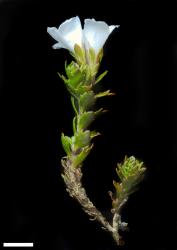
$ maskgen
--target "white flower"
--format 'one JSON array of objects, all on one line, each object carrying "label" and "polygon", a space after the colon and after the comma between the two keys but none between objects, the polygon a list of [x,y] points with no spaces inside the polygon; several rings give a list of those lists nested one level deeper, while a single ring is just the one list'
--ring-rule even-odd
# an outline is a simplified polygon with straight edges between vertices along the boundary
[{"label": "white flower", "polygon": [[119,27],[118,25],[114,25],[108,26],[105,22],[101,21],[97,21],[93,19],[85,19],[84,22],[84,29],[82,29],[81,23],[79,17],[77,16],[67,20],[60,25],[58,29],[54,27],[48,28],[47,27],[47,32],[58,42],[52,46],[55,49],[64,48],[70,50],[68,51],[74,52],[74,48],[75,44],[79,45],[82,49],[86,50],[90,50],[88,49],[92,47],[97,55],[101,48],[102,49],[107,39],[113,30],[117,27]]}]

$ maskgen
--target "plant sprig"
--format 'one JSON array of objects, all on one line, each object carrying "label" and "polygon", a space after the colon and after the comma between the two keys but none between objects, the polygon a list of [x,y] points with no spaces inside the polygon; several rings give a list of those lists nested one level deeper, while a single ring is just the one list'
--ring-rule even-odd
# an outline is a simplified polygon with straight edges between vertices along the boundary
[{"label": "plant sprig", "polygon": [[124,161],[116,167],[116,171],[118,175],[119,181],[113,181],[114,188],[114,192],[109,192],[112,200],[112,208],[109,210],[112,217],[111,221],[104,217],[88,197],[82,183],[82,170],[83,164],[93,147],[93,138],[101,134],[94,130],[90,130],[90,126],[97,117],[105,112],[103,108],[95,110],[95,104],[98,98],[115,95],[108,90],[101,92],[95,92],[95,85],[100,84],[101,80],[107,75],[107,70],[99,75],[98,74],[103,55],[103,47],[107,39],[114,29],[119,27],[119,25],[109,25],[105,22],[93,19],[85,19],[83,29],[78,15],[62,23],[59,28],[53,27],[48,27],[47,32],[58,42],[52,46],[56,49],[64,48],[68,50],[74,59],[70,64],[65,63],[65,75],[58,74],[64,82],[66,87],[71,96],[71,103],[74,110],[74,115],[72,123],[73,131],[73,135],[69,136],[62,134],[61,140],[66,156],[62,158],[61,162],[63,167],[62,177],[66,185],[66,189],[71,197],[75,198],[79,202],[83,209],[91,218],[100,222],[103,228],[110,232],[118,246],[123,242],[118,231],[127,229],[127,223],[121,221],[121,210],[123,206],[127,201],[129,196],[135,189],[144,176],[145,168],[142,162],[133,157],[125,157]]},{"label": "plant sprig", "polygon": [[113,181],[113,185],[115,189],[114,193],[109,191],[112,201],[112,206],[111,210],[112,218],[112,222],[109,222],[93,204],[89,199],[83,186],[81,181],[82,175],[81,168],[88,155],[93,147],[92,139],[101,134],[98,132],[88,130],[92,122],[96,119],[98,115],[105,111],[101,108],[95,111],[95,104],[98,98],[113,95],[109,90],[102,92],[94,93],[94,85],[101,81],[107,73],[106,71],[96,78],[96,72],[89,69],[89,65],[83,66],[76,62],[71,62],[69,65],[65,64],[66,77],[59,74],[66,86],[71,96],[71,101],[75,114],[73,121],[73,136],[69,137],[62,134],[62,145],[67,155],[62,160],[62,164],[64,168],[64,172],[62,175],[69,193],[74,198],[79,201],[85,212],[89,214],[93,218],[98,220],[102,224],[104,228],[110,232],[118,245],[123,243],[118,231],[127,229],[127,223],[121,221],[121,209],[127,201],[130,194],[135,191],[135,189],[140,181],[141,181],[145,171],[143,163],[133,157],[125,157],[123,163],[117,165],[116,171],[119,179],[119,181]]}]

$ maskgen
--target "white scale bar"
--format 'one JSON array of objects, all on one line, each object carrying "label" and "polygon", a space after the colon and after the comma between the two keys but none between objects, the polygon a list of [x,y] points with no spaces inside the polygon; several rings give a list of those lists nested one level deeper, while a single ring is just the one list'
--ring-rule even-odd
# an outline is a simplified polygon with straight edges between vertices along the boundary
[{"label": "white scale bar", "polygon": [[3,243],[3,247],[33,247],[33,243]]}]

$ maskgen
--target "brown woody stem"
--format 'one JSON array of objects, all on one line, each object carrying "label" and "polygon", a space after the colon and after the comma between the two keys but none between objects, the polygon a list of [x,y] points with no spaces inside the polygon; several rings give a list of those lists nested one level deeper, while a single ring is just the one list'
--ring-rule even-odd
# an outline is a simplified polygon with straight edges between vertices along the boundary
[{"label": "brown woody stem", "polygon": [[108,221],[89,199],[83,186],[82,183],[81,178],[82,180],[82,174],[80,166],[79,168],[73,167],[71,160],[67,157],[66,159],[62,159],[63,173],[63,178],[65,182],[67,189],[66,189],[70,196],[78,201],[82,207],[82,209],[92,218],[90,219],[96,220],[100,223],[102,224],[103,228],[110,232],[115,241],[117,245],[121,244],[119,232],[118,228],[119,226],[119,213],[115,213],[114,212],[112,226]]}]

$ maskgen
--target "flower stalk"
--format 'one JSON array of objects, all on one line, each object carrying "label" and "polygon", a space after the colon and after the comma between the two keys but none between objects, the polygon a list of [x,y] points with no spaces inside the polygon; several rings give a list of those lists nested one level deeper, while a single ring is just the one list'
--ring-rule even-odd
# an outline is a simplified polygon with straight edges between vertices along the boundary
[{"label": "flower stalk", "polygon": [[109,90],[102,92],[97,92],[95,86],[107,75],[107,70],[98,76],[98,72],[103,55],[103,45],[110,34],[117,26],[109,26],[104,22],[98,22],[93,19],[86,19],[83,31],[82,29],[79,18],[75,17],[64,22],[58,29],[54,28],[48,28],[48,32],[57,42],[53,48],[67,48],[75,59],[69,65],[65,64],[65,75],[59,74],[71,96],[71,102],[75,115],[72,122],[73,132],[73,136],[67,136],[62,133],[61,139],[66,155],[61,161],[63,168],[62,176],[66,186],[66,189],[70,196],[76,199],[80,204],[85,212],[89,215],[91,220],[96,220],[101,224],[103,228],[110,232],[117,245],[122,245],[122,240],[120,234],[120,230],[127,230],[127,223],[121,221],[121,211],[123,206],[127,201],[129,196],[135,189],[137,185],[141,180],[144,174],[145,168],[142,162],[138,161],[135,157],[125,157],[123,163],[117,165],[116,171],[120,181],[113,181],[115,192],[108,191],[112,201],[112,206],[110,213],[112,216],[112,220],[108,221],[92,202],[87,195],[86,191],[82,183],[82,170],[83,164],[93,147],[93,138],[101,134],[94,130],[90,130],[90,126],[97,117],[105,111],[101,108],[96,111],[95,106],[97,99],[107,96],[114,95]]}]

